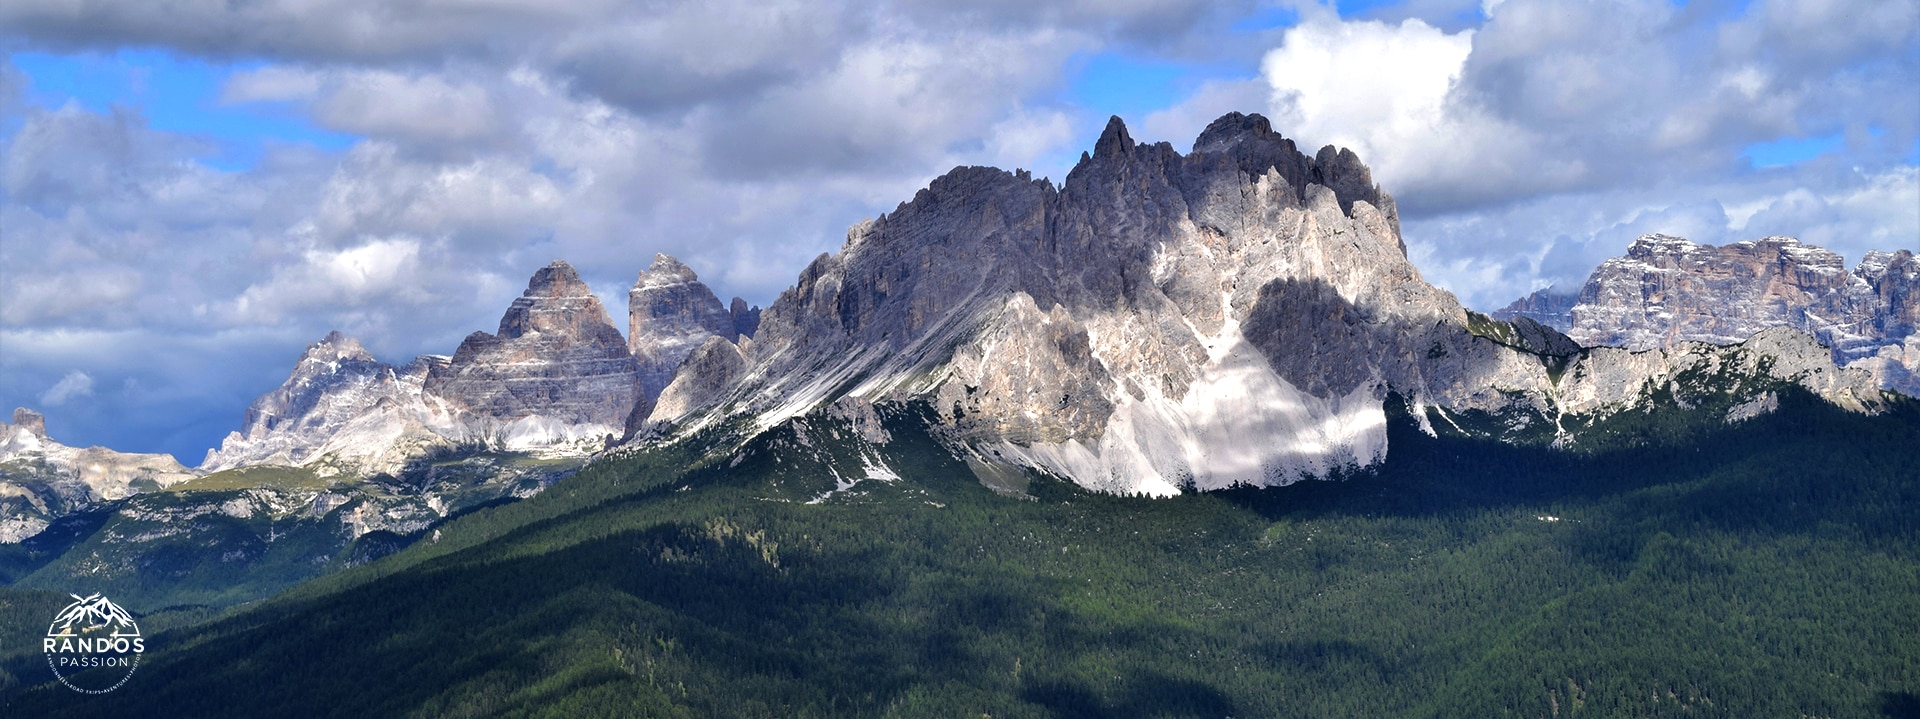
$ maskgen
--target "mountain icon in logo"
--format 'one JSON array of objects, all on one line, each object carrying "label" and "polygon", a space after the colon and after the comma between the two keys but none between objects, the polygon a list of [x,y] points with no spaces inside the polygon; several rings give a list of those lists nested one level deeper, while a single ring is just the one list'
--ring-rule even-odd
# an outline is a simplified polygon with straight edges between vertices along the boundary
[{"label": "mountain icon in logo", "polygon": [[139,628],[129,613],[99,593],[94,593],[85,597],[69,594],[76,600],[64,608],[56,615],[46,634],[50,637],[68,637],[95,633],[103,629],[112,629],[111,637],[140,636]]},{"label": "mountain icon in logo", "polygon": [[84,596],[70,594],[74,601],[60,610],[50,624],[42,644],[49,668],[60,682],[75,691],[88,694],[102,694],[118,688],[130,678],[145,648],[145,641],[131,614],[99,593]]}]

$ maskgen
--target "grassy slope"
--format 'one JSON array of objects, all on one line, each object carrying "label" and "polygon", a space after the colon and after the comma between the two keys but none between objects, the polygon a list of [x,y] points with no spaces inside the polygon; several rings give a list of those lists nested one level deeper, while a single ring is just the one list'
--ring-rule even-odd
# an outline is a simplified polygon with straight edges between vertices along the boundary
[{"label": "grassy slope", "polygon": [[[992,494],[908,422],[897,422],[887,458],[906,482],[866,483],[822,506],[800,502],[832,487],[832,477],[789,447],[683,475],[684,457],[654,454],[596,465],[531,500],[479,511],[444,526],[441,539],[321,580],[226,619],[158,634],[135,682],[111,696],[82,698],[57,687],[11,687],[1,699],[10,713],[31,716],[1227,716],[1871,716],[1909,711],[1920,688],[1920,412],[1907,405],[1890,417],[1861,418],[1789,395],[1782,412],[1730,428],[1627,415],[1610,420],[1618,436],[1655,440],[1651,448],[1574,455],[1460,439],[1431,440],[1396,421],[1386,469],[1351,481],[1154,500],[1091,495],[1059,482],[1035,481],[1034,502]],[[29,685],[49,680],[39,656],[6,648],[0,666]]]},{"label": "grassy slope", "polygon": [[[512,500],[514,492],[533,489],[579,466],[580,459],[545,459],[519,454],[456,451],[425,459],[401,477],[326,477],[305,468],[262,466],[221,471],[159,491],[134,496],[62,518],[48,530],[17,545],[0,545],[0,584],[12,589],[105,594],[134,612],[187,610],[196,616],[275,595],[302,582],[390,554],[431,531],[419,528],[442,519],[419,492],[429,482],[452,516]],[[347,522],[388,513],[415,523],[405,534],[381,529],[354,536]],[[338,501],[324,514],[316,514],[308,500],[320,491],[332,491]]]}]

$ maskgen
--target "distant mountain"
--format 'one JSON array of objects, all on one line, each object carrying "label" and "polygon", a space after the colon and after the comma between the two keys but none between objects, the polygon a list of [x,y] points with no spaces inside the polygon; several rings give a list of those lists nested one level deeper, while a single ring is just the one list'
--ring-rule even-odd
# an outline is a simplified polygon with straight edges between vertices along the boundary
[{"label": "distant mountain", "polygon": [[423,391],[429,369],[449,363],[447,357],[425,356],[398,368],[376,360],[357,341],[336,331],[306,349],[285,384],[253,401],[239,431],[230,434],[219,449],[210,450],[200,469],[217,471],[255,465],[314,466],[330,476],[396,471],[414,454],[464,439],[466,432],[458,408]]},{"label": "distant mountain", "polygon": [[424,393],[442,399],[480,421],[474,425],[482,435],[511,447],[534,447],[618,437],[637,398],[638,369],[624,339],[611,322],[607,311],[569,264],[558,260],[536,272],[523,296],[515,300],[501,320],[497,334],[475,332],[466,338],[448,363],[430,368],[424,383]]},{"label": "distant mountain", "polygon": [[1524,317],[1562,333],[1569,332],[1572,322],[1572,308],[1580,301],[1578,288],[1568,291],[1557,286],[1550,286],[1534,292],[1490,314],[1493,319],[1510,322],[1517,318]]},{"label": "distant mountain", "polygon": [[451,357],[428,355],[398,367],[377,361],[354,340],[335,332],[307,349],[284,385],[252,403],[241,431],[231,434],[201,467],[209,471],[266,464],[311,467],[331,476],[399,472],[409,461],[426,453],[470,446],[584,458],[624,432],[625,421],[639,397],[639,368],[605,309],[572,267],[558,260],[534,274],[525,293],[504,313],[497,333],[476,332],[468,336]]},{"label": "distant mountain", "polygon": [[1583,345],[1622,347],[1634,350],[1669,349],[1683,342],[1739,343],[1767,328],[1790,327],[1809,334],[1831,349],[1834,363],[1870,371],[1882,385],[1920,397],[1920,292],[1920,263],[1909,250],[1870,251],[1850,273],[1839,254],[1786,237],[1770,237],[1715,247],[1665,235],[1646,235],[1633,242],[1624,256],[1607,260],[1596,269],[1575,297],[1540,291],[1493,314],[1497,317],[1526,316],[1561,330]]},{"label": "distant mountain", "polygon": [[730,341],[754,335],[759,323],[760,308],[748,306],[742,298],[734,297],[730,307],[722,306],[717,296],[698,279],[697,273],[678,260],[664,253],[656,255],[649,269],[641,272],[629,294],[629,347],[638,367],[641,400],[632,407],[627,426],[629,432],[649,415],[655,401],[687,357],[709,339],[718,338]]},{"label": "distant mountain", "polygon": [[0,422],[0,544],[16,543],[45,529],[50,521],[95,502],[118,499],[144,491],[152,491],[192,479],[198,475],[167,454],[122,453],[101,447],[76,448],[61,444],[48,436],[43,415],[23,407],[14,410],[11,423]]}]

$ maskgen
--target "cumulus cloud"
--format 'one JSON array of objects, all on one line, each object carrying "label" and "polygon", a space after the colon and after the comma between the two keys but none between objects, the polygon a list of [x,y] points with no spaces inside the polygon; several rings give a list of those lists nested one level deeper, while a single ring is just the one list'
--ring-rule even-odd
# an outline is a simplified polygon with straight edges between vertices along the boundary
[{"label": "cumulus cloud", "polygon": [[[1399,199],[1410,248],[1427,274],[1478,307],[1491,308],[1546,284],[1578,284],[1598,262],[1619,253],[1641,232],[1664,232],[1714,244],[1787,233],[1856,258],[1868,248],[1911,246],[1920,235],[1920,190],[1911,181],[1920,97],[1912,88],[1920,55],[1920,8],[1901,2],[1792,3],[1759,1],[1744,13],[1706,4],[1682,7],[1657,0],[1583,1],[1507,0],[1482,6],[1485,23],[1444,30],[1412,15],[1422,3],[1408,3],[1366,19],[1344,19],[1310,8],[1261,63],[1277,128],[1310,144],[1331,143],[1355,148]],[[1755,168],[1741,154],[1755,142],[1833,135],[1846,137],[1835,156],[1787,167]]]},{"label": "cumulus cloud", "polygon": [[1491,17],[1481,27],[1445,32],[1415,17],[1398,21],[1344,20],[1322,11],[1287,31],[1261,67],[1274,92],[1271,104],[1278,125],[1309,142],[1348,145],[1361,154],[1413,215],[1483,208],[1552,192],[1595,190],[1644,181],[1650,176],[1722,177],[1740,168],[1740,149],[1755,142],[1846,131],[1893,148],[1912,146],[1920,96],[1894,86],[1913,81],[1916,10],[1910,3],[1864,2],[1818,12],[1805,3],[1757,3],[1749,14],[1732,20],[1657,0],[1546,2],[1542,0],[1512,0],[1483,8]]},{"label": "cumulus cloud", "polygon": [[[188,460],[232,425],[247,400],[278,383],[299,349],[331,328],[355,334],[385,360],[451,350],[468,331],[491,328],[531,271],[558,257],[574,262],[597,293],[617,299],[657,250],[681,256],[721,293],[765,304],[816,254],[839,247],[848,224],[888,209],[955,164],[991,164],[1055,175],[1091,141],[1106,113],[1061,100],[1070,58],[1105,52],[1144,54],[1210,72],[1174,104],[1130,121],[1138,138],[1185,144],[1222,112],[1262,110],[1301,143],[1353,146],[1400,201],[1410,246],[1424,271],[1478,307],[1496,306],[1543,282],[1572,281],[1644,230],[1693,233],[1705,241],[1784,231],[1852,253],[1914,237],[1916,180],[1908,156],[1920,131],[1913,4],[1846,0],[1822,4],[1760,1],[1733,15],[1713,3],[1408,0],[1342,20],[1323,4],[1290,1],[1301,22],[1280,29],[1236,29],[1256,3],[1193,0],[816,3],[550,1],[394,4],[297,0],[157,5],[28,0],[0,4],[0,33],[12,47],[60,52],[148,46],[211,61],[247,58],[212,98],[227,108],[290,116],[358,139],[345,151],[270,144],[257,165],[230,171],[207,166],[213,139],[153,128],[139,107],[40,106],[26,76],[0,60],[0,189],[1,339],[6,346],[0,394],[32,399],[76,367],[101,380],[100,415],[63,425],[116,437],[138,411],[192,413],[173,448]],[[1739,156],[1751,142],[1840,134],[1845,140],[1831,158],[1757,170]],[[210,355],[248,372],[211,372]]]},{"label": "cumulus cloud", "polygon": [[72,370],[39,396],[40,405],[44,407],[56,407],[64,405],[74,399],[93,396],[94,390],[94,382],[92,377],[80,370]]},{"label": "cumulus cloud", "polygon": [[1272,92],[1273,119],[1284,131],[1316,144],[1335,144],[1353,149],[1376,169],[1376,177],[1417,211],[1436,196],[1499,190],[1502,174],[1486,172],[1486,165],[1508,162],[1512,155],[1528,154],[1529,148],[1511,146],[1516,134],[1472,106],[1448,100],[1473,48],[1474,30],[1446,33],[1418,19],[1406,19],[1395,25],[1375,20],[1345,21],[1330,15],[1317,15],[1286,32],[1281,45],[1266,55],[1260,69]]}]

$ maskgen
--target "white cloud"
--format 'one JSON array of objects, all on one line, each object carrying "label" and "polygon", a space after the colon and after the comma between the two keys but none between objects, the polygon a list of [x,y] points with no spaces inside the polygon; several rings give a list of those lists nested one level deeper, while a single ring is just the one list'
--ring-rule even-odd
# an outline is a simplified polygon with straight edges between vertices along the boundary
[{"label": "white cloud", "polygon": [[[1299,27],[1243,33],[1226,30],[1252,7],[1194,0],[805,3],[434,2],[372,8],[312,0],[155,5],[0,3],[0,36],[30,49],[161,47],[193,58],[263,60],[222,87],[221,103],[282,103],[318,126],[366,137],[344,152],[270,146],[258,167],[223,173],[195,160],[213,149],[205,140],[152,129],[137,109],[30,108],[25,77],[0,60],[0,108],[21,107],[19,129],[0,148],[0,261],[0,333],[8,343],[0,391],[28,400],[75,367],[114,385],[140,370],[100,352],[56,352],[67,336],[116,336],[98,344],[166,368],[138,375],[152,397],[198,406],[206,427],[230,428],[244,402],[279,380],[300,346],[338,327],[389,358],[450,351],[467,331],[491,328],[532,270],[557,257],[572,260],[596,289],[615,297],[657,250],[680,255],[722,294],[767,303],[812,256],[839,246],[846,226],[899,202],[955,164],[1023,166],[1045,175],[1090,143],[1099,123],[1057,99],[1069,56],[1113,51],[1244,73],[1199,84],[1178,104],[1134,119],[1136,137],[1184,144],[1227,110],[1264,111],[1310,151],[1328,141],[1354,147],[1400,201],[1409,242],[1426,273],[1477,306],[1498,305],[1541,281],[1581,274],[1643,230],[1795,233],[1850,249],[1914,237],[1915,180],[1903,158],[1920,135],[1911,3],[1839,1],[1827,9],[1761,0],[1734,21],[1660,1],[1412,0],[1345,22],[1324,5],[1301,1]],[[1847,148],[1822,164],[1755,173],[1737,158],[1746,143],[1841,133]],[[243,382],[206,368],[199,357],[240,355],[260,368]]]},{"label": "white cloud", "polygon": [[339,73],[328,82],[327,90],[316,103],[313,116],[327,127],[361,135],[381,137],[398,137],[425,144],[457,144],[483,140],[498,132],[496,107],[487,89],[476,83],[455,81],[440,75],[410,75],[385,71]]},{"label": "white cloud", "polygon": [[220,99],[222,103],[231,104],[258,102],[277,102],[310,101],[320,94],[323,79],[320,74],[307,69],[280,65],[271,65],[233,74],[222,87]]},{"label": "white cloud", "polygon": [[74,399],[93,396],[94,379],[83,371],[73,369],[38,397],[42,407],[57,407],[65,404]]},{"label": "white cloud", "polygon": [[1035,171],[1036,176],[1050,176],[1056,180],[1063,178],[1068,167],[1050,166],[1048,155],[1069,144],[1073,139],[1074,128],[1071,117],[1066,112],[1055,110],[1033,110],[1023,108],[993,125],[987,134],[986,153],[988,164],[1005,168],[1024,168]]},{"label": "white cloud", "polygon": [[[1310,145],[1327,142],[1353,147],[1399,200],[1409,247],[1426,275],[1478,308],[1493,309],[1546,282],[1578,284],[1600,260],[1620,254],[1636,234],[1659,231],[1717,244],[1772,234],[1794,235],[1857,259],[1866,249],[1911,246],[1920,235],[1920,188],[1905,157],[1920,137],[1920,92],[1915,91],[1920,12],[1911,3],[1847,2],[1825,4],[1762,2],[1731,20],[1717,7],[1679,9],[1661,0],[1507,0],[1481,8],[1489,19],[1479,27],[1446,32],[1421,21],[1345,20],[1314,10],[1284,34],[1262,64],[1277,129]],[[1740,155],[1753,142],[1838,133],[1848,139],[1836,154],[1793,166],[1755,171]]]},{"label": "white cloud", "polygon": [[1372,156],[1383,154],[1406,155],[1419,144],[1432,145],[1446,130],[1443,108],[1450,85],[1458,78],[1471,47],[1472,31],[1448,34],[1412,18],[1396,26],[1377,21],[1346,22],[1319,17],[1288,30],[1280,47],[1265,56],[1261,71],[1272,88],[1277,120]]},{"label": "white cloud", "polygon": [[1474,30],[1447,33],[1411,17],[1396,24],[1370,20],[1348,21],[1318,14],[1284,33],[1281,45],[1263,58],[1261,72],[1271,91],[1270,108],[1278,131],[1301,140],[1309,152],[1323,143],[1351,148],[1371,166],[1375,177],[1416,213],[1448,198],[1468,201],[1508,192],[1516,180],[1516,165],[1525,165],[1531,187],[1565,184],[1578,167],[1542,161],[1526,135],[1453,93],[1473,47]]},{"label": "white cloud", "polygon": [[281,268],[265,281],[251,286],[232,302],[228,321],[238,324],[274,324],[291,313],[320,310],[334,312],[356,308],[381,299],[397,299],[409,304],[418,304],[425,297],[418,296],[421,274],[419,241],[410,238],[375,239],[361,245],[338,250],[311,249],[305,252],[301,263]]}]

